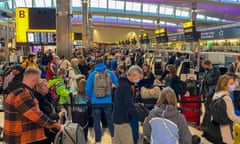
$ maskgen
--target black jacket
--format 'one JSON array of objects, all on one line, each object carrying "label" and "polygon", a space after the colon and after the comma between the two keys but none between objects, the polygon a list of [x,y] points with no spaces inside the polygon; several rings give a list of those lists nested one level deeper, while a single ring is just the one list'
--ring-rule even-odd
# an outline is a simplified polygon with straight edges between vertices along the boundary
[{"label": "black jacket", "polygon": [[142,87],[151,88],[152,87],[154,82],[155,78],[152,72],[149,72],[148,77],[147,79],[142,79],[139,83],[138,85],[140,89]]},{"label": "black jacket", "polygon": [[115,94],[115,98],[113,108],[113,122],[116,124],[130,123],[130,116],[135,118],[141,121],[143,121],[143,119],[138,113],[134,105],[131,87],[132,83],[126,78],[125,77],[121,77],[119,80],[119,85],[116,89]]},{"label": "black jacket", "polygon": [[34,96],[38,99],[39,105],[39,107],[42,112],[47,115],[50,119],[54,120],[58,120],[59,118],[58,114],[61,110],[62,107],[56,102],[58,101],[55,101],[49,93],[47,95],[43,96],[40,94],[36,92],[35,91]]},{"label": "black jacket", "polygon": [[215,88],[217,84],[218,79],[220,75],[220,73],[219,69],[212,67],[214,68],[209,70],[204,74],[204,78],[202,84],[202,90],[201,92],[205,98],[208,97],[212,98],[212,97],[214,93]]}]

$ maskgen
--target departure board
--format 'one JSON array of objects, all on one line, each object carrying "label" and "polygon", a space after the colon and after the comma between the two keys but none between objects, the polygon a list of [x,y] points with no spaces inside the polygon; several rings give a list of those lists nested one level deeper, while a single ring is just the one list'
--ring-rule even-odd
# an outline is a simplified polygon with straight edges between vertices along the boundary
[{"label": "departure board", "polygon": [[54,34],[55,35],[57,34],[53,32],[28,32],[27,35],[28,43],[30,43],[38,45],[49,45],[56,44],[56,42],[54,38]]}]

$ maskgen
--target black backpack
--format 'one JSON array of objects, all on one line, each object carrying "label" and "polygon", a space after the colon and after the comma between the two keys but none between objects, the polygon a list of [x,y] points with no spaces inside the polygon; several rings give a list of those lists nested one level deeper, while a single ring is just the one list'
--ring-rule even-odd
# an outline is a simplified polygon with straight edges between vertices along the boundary
[{"label": "black backpack", "polygon": [[219,124],[224,125],[231,124],[231,120],[228,118],[227,113],[226,104],[223,98],[227,95],[226,94],[224,95],[219,98],[212,101],[210,105],[210,109],[213,120],[215,122]]}]

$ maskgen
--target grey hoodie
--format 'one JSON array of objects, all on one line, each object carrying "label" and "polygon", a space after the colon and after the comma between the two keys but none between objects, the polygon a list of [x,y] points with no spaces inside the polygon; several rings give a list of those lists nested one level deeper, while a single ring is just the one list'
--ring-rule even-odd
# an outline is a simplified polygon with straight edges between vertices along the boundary
[{"label": "grey hoodie", "polygon": [[[184,116],[180,113],[179,113],[177,109],[171,106],[168,106],[168,108],[165,114],[165,118],[173,122],[178,126],[179,132],[179,143],[182,144],[191,144],[192,142],[192,136],[189,129],[186,121]],[[151,110],[147,118],[146,119],[145,123],[143,125],[143,132],[145,136],[150,137],[151,137],[151,127],[149,123],[150,120],[155,117],[160,117],[164,109],[165,111],[166,106],[167,105],[163,104],[159,107],[156,106],[153,110]],[[161,131],[159,128],[159,137],[161,137]]]}]

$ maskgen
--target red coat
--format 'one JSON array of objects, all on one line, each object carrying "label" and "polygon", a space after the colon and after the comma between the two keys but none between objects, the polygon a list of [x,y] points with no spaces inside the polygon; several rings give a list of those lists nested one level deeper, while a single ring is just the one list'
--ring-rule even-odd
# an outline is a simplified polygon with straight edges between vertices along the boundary
[{"label": "red coat", "polygon": [[54,62],[50,62],[47,67],[46,74],[46,80],[48,81],[53,79],[53,76],[56,76],[56,70],[57,66]]}]

